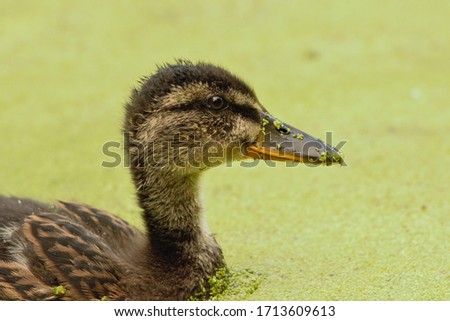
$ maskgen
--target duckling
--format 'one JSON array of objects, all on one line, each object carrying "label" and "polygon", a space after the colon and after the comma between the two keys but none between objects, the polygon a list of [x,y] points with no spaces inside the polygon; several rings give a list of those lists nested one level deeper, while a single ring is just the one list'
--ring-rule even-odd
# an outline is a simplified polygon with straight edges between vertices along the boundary
[{"label": "duckling", "polygon": [[[207,63],[193,63],[188,60],[162,66],[151,76],[142,80],[139,89],[134,89],[126,106],[124,130],[127,136],[125,150],[128,155],[137,198],[145,224],[144,233],[108,212],[81,203],[58,201],[51,205],[24,198],[0,196],[0,300],[187,300],[208,284],[207,280],[219,269],[226,266],[221,248],[208,228],[199,196],[199,180],[202,173],[209,168],[225,163],[250,158],[269,160],[332,164],[344,162],[338,150],[274,117],[261,105],[252,89],[243,81],[223,68]],[[213,154],[214,162],[209,159]]]}]

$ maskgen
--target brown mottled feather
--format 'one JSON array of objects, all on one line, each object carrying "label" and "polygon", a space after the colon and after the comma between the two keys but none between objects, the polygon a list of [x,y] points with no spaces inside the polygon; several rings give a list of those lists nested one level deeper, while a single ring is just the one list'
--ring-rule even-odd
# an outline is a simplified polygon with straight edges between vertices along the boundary
[{"label": "brown mottled feather", "polygon": [[[117,263],[119,259],[114,252],[104,241],[81,225],[75,223],[64,216],[58,214],[42,213],[38,215],[32,215],[26,218],[24,224],[24,234],[31,242],[38,256],[44,263],[46,268],[56,276],[60,284],[66,287],[72,298],[80,300],[87,299],[98,299],[106,295],[116,299],[125,299],[124,294],[114,286],[119,280]],[[113,288],[113,293],[107,293],[108,289]]]},{"label": "brown mottled feather", "polygon": [[13,262],[0,261],[0,300],[44,300],[53,296],[52,292],[52,288],[41,281],[30,271],[26,265]]},{"label": "brown mottled feather", "polygon": [[[17,253],[20,247],[23,251],[18,258],[12,253],[8,259],[0,260],[0,299],[18,300],[45,299],[52,297],[52,288],[62,284],[67,290],[67,294],[60,299],[83,300],[97,300],[105,296],[113,300],[123,300],[128,298],[125,293],[119,286],[121,269],[127,268],[120,263],[124,258],[120,256],[130,250],[125,247],[136,243],[145,240],[142,234],[122,220],[103,211],[82,204],[58,201],[52,212],[40,212],[32,211],[30,215],[24,216],[20,226],[13,228],[18,232],[12,232],[10,239],[4,239],[8,251]],[[23,199],[24,203],[31,202]]]},{"label": "brown mottled feather", "polygon": [[86,228],[96,235],[101,235],[103,241],[107,242],[111,248],[118,250],[123,246],[130,245],[130,242],[135,242],[137,238],[141,238],[143,237],[142,233],[137,230],[125,221],[114,215],[106,211],[98,209],[82,203],[56,201],[55,205],[62,209],[69,214],[85,228]]}]

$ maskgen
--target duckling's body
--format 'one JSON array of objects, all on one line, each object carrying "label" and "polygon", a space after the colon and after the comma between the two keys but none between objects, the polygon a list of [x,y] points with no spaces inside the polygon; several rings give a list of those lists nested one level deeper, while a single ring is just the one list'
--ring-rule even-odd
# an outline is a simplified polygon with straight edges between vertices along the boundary
[{"label": "duckling's body", "polygon": [[[83,204],[58,201],[52,206],[27,199],[0,196],[0,300],[186,300],[208,285],[208,280],[217,269],[225,266],[221,250],[207,226],[199,197],[199,179],[203,171],[218,164],[256,156],[266,159],[270,156],[277,160],[331,163],[341,161],[336,150],[269,115],[258,101],[252,89],[239,79],[222,68],[208,64],[180,61],[173,65],[167,65],[159,69],[156,74],[144,80],[139,90],[134,90],[126,111],[124,130],[128,137],[125,148],[130,160],[130,167],[145,225],[145,232],[141,232],[119,218],[104,211]],[[211,146],[214,153],[214,163],[207,158]],[[270,146],[274,139],[276,147]]]},{"label": "duckling's body", "polygon": [[[119,218],[101,210],[83,204],[68,202],[56,202],[54,207],[27,199],[0,197],[0,213],[9,213],[8,217],[9,225],[0,229],[0,300],[46,300],[51,299],[74,300],[162,300],[166,299],[181,300],[188,299],[198,288],[199,282],[208,276],[214,274],[214,269],[223,265],[220,249],[216,253],[207,254],[209,259],[203,265],[201,257],[185,257],[174,254],[172,258],[162,261],[160,255],[152,254],[146,235]],[[52,291],[61,284],[67,290],[65,294],[58,297]],[[216,260],[210,259],[212,254]]]}]

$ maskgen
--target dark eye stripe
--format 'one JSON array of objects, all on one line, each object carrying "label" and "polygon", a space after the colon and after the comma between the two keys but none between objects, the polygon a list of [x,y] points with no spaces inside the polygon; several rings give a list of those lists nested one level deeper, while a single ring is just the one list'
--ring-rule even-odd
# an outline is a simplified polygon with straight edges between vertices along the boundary
[{"label": "dark eye stripe", "polygon": [[232,107],[231,109],[232,111],[241,115],[245,118],[254,121],[258,123],[261,123],[261,119],[260,112],[254,108],[250,106],[241,106],[231,105]]}]

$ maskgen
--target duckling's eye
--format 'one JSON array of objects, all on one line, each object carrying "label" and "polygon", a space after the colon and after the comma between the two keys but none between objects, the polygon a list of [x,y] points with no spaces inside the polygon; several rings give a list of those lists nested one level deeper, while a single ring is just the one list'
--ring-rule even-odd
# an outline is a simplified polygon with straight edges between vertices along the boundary
[{"label": "duckling's eye", "polygon": [[217,110],[225,108],[227,105],[227,101],[226,103],[225,99],[219,96],[213,96],[208,99],[208,106],[213,109]]}]

